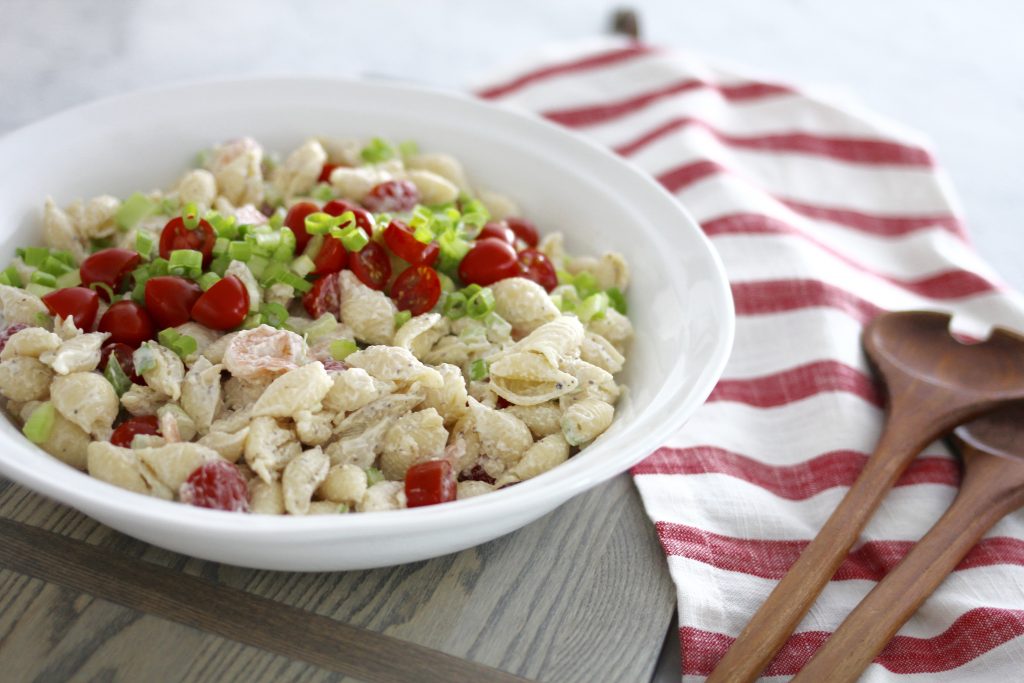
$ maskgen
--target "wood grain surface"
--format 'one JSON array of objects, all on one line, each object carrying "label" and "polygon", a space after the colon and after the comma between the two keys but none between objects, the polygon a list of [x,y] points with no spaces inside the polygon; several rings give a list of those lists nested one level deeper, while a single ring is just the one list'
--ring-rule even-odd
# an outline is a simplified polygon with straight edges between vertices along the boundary
[{"label": "wood grain surface", "polygon": [[0,676],[4,681],[222,681],[408,681],[620,681],[648,681],[674,608],[674,592],[656,539],[629,476],[620,476],[512,535],[454,555],[387,569],[338,573],[304,574],[250,570],[185,557],[137,541],[9,482],[0,480]]}]

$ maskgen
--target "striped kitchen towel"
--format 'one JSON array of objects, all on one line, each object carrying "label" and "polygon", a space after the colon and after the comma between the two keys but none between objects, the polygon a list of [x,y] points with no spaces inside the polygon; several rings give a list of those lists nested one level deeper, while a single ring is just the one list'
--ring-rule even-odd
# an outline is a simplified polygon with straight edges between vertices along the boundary
[{"label": "striped kitchen towel", "polygon": [[[684,680],[703,679],[847,491],[878,439],[883,419],[882,402],[858,342],[863,325],[881,310],[928,308],[962,315],[965,333],[993,323],[1024,330],[1024,302],[1004,287],[970,247],[946,179],[917,135],[848,105],[837,106],[792,86],[751,78],[686,55],[616,40],[554,48],[492,78],[477,93],[494,102],[531,110],[604,144],[653,175],[692,212],[725,260],[738,316],[735,349],[724,376],[707,402],[681,431],[632,471],[647,511],[656,526],[677,590]],[[867,671],[866,681],[1020,680],[1024,650],[1024,512],[1001,521],[899,633]],[[841,568],[765,674],[767,681],[795,674],[844,618],[952,502],[959,479],[958,466],[942,443],[934,445],[919,457],[890,494]]]}]

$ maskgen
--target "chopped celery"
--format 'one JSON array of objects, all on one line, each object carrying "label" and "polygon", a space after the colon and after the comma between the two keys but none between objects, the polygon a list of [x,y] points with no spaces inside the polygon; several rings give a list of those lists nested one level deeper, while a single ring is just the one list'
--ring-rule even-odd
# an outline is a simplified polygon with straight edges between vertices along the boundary
[{"label": "chopped celery", "polygon": [[38,270],[32,273],[30,277],[30,283],[41,285],[48,287],[56,287],[56,279],[54,275]]},{"label": "chopped celery", "polygon": [[395,327],[396,330],[400,328],[407,322],[411,319],[412,315],[410,311],[404,310],[396,313],[394,317]]},{"label": "chopped celery", "polygon": [[73,287],[79,286],[82,282],[79,271],[77,269],[66,273],[56,278],[56,285],[58,289]]},{"label": "chopped celery", "polygon": [[141,231],[136,234],[136,241],[135,246],[136,250],[143,258],[148,260],[152,254],[155,243],[154,237],[150,233]]},{"label": "chopped celery", "polygon": [[487,361],[483,359],[476,359],[471,362],[469,370],[469,376],[472,381],[480,381],[487,378],[489,374],[489,369]]},{"label": "chopped celery", "polygon": [[29,266],[37,268],[41,266],[42,264],[50,254],[49,248],[41,247],[28,247],[24,249],[24,253],[22,257],[23,261]]},{"label": "chopped celery", "polygon": [[3,272],[9,282],[8,282],[11,286],[20,287],[24,286],[20,273],[16,267],[12,265],[7,268]]},{"label": "chopped celery", "polygon": [[120,206],[115,214],[115,221],[121,230],[126,231],[135,227],[141,220],[156,213],[162,207],[140,193],[135,193],[126,199]]},{"label": "chopped celery", "polygon": [[116,354],[111,353],[108,358],[107,364],[103,374],[113,387],[117,396],[121,396],[131,388],[132,382],[121,366]]},{"label": "chopped celery", "polygon": [[208,272],[201,275],[197,282],[203,291],[207,291],[222,278],[214,272]]},{"label": "chopped celery", "polygon": [[616,286],[604,291],[609,299],[609,305],[615,310],[621,314],[626,315],[628,310],[627,302],[623,293]]},{"label": "chopped celery", "polygon": [[236,260],[245,262],[250,260],[253,255],[253,249],[251,244],[240,241],[233,241],[228,244],[227,255],[232,260]]},{"label": "chopped celery", "polygon": [[585,323],[593,319],[599,319],[604,317],[606,311],[609,306],[609,296],[603,292],[598,292],[587,297],[577,308],[576,314],[581,321]]},{"label": "chopped celery", "polygon": [[347,339],[339,339],[331,342],[329,346],[329,351],[334,359],[340,361],[358,350],[358,347],[354,341]]},{"label": "chopped celery", "polygon": [[389,160],[395,156],[395,150],[389,142],[379,137],[372,138],[368,145],[361,150],[360,155],[363,160],[369,163],[378,163]]},{"label": "chopped celery", "polygon": [[365,470],[367,478],[367,486],[371,486],[384,480],[383,473],[378,469],[374,467],[370,467]]},{"label": "chopped celery", "polygon": [[25,436],[31,441],[36,444],[43,444],[49,439],[56,419],[56,412],[54,406],[49,400],[40,404],[31,414],[22,429]]}]

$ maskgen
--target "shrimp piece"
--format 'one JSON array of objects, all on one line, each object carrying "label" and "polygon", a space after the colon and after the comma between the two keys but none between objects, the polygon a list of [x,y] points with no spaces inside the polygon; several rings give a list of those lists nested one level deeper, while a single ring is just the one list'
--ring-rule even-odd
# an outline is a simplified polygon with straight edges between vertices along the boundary
[{"label": "shrimp piece", "polygon": [[276,329],[267,325],[262,325],[254,329],[241,331],[232,339],[223,355],[223,365],[233,376],[247,380],[271,379],[290,370],[297,368],[306,358],[306,346],[301,336],[289,331]]},{"label": "shrimp piece", "polygon": [[259,205],[263,198],[263,180],[262,169],[263,149],[254,139],[248,137],[230,141],[214,148],[208,167],[215,177],[221,195],[237,207],[246,204]]}]

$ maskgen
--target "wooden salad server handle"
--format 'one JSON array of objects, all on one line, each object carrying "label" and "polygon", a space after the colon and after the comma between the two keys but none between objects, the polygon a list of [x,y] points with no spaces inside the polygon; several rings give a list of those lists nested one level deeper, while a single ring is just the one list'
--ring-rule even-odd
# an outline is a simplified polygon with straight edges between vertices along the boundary
[{"label": "wooden salad server handle", "polygon": [[995,523],[1024,504],[1024,406],[1015,405],[978,419],[956,431],[964,465],[964,473],[960,490],[952,505],[928,533],[905,557],[860,603],[792,681],[803,683],[826,681],[839,683],[856,681],[897,632]]},{"label": "wooden salad server handle", "polygon": [[845,558],[883,498],[911,462],[926,446],[956,426],[1007,402],[1024,399],[1024,338],[997,328],[985,342],[965,346],[948,334],[950,316],[932,312],[883,313],[864,328],[862,344],[877,374],[885,383],[889,398],[885,425],[879,443],[852,487],[820,530],[727,651],[708,679],[709,683],[754,681],[784,644]]}]

